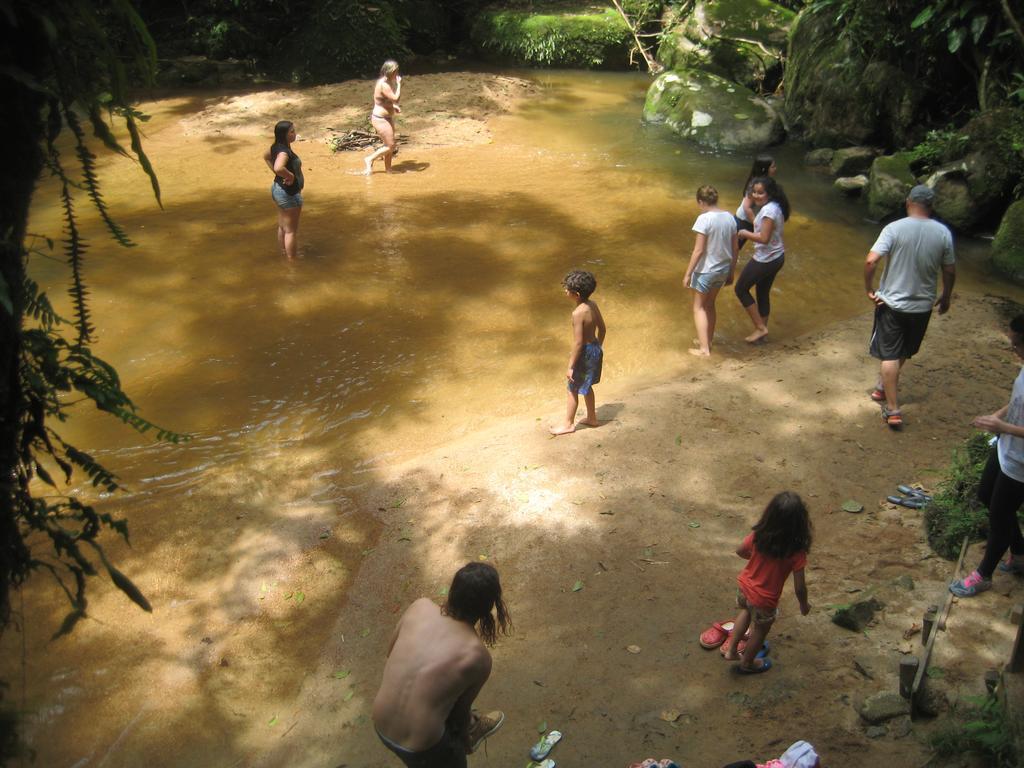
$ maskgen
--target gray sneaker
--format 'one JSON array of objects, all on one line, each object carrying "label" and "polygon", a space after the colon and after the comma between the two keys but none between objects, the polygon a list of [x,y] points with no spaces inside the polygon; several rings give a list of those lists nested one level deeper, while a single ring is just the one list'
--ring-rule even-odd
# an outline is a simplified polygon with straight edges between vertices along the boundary
[{"label": "gray sneaker", "polygon": [[473,717],[469,731],[469,753],[475,752],[478,748],[487,738],[498,730],[503,724],[505,717],[504,713],[500,711],[494,711],[481,715],[473,713]]},{"label": "gray sneaker", "polygon": [[983,578],[977,570],[976,570],[961,580],[957,580],[951,583],[948,590],[958,597],[971,597],[975,596],[981,592],[986,591],[992,588],[992,583],[991,579]]},{"label": "gray sneaker", "polygon": [[1024,555],[1016,557],[1011,553],[1005,561],[998,564],[998,569],[1002,572],[1020,575],[1024,575]]}]

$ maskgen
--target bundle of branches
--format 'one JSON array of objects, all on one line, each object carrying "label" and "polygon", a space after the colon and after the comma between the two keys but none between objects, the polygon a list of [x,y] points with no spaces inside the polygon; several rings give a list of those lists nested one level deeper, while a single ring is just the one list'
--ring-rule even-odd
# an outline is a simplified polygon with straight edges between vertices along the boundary
[{"label": "bundle of branches", "polygon": [[[329,137],[326,142],[332,151],[337,152],[341,151],[362,149],[380,146],[382,143],[379,137],[375,132],[358,129],[353,129],[342,134]],[[407,136],[397,136],[397,143],[402,144],[407,143]]]}]

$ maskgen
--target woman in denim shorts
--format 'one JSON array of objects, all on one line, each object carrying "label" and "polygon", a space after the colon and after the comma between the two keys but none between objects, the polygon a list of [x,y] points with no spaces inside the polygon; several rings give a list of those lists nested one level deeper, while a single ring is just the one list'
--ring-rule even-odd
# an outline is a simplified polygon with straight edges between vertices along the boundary
[{"label": "woman in denim shorts", "polygon": [[278,208],[278,239],[280,247],[288,259],[295,259],[297,252],[297,235],[301,210],[303,204],[302,191],[304,184],[300,157],[291,150],[291,144],[296,140],[296,131],[293,123],[289,121],[279,121],[275,127],[275,142],[264,156],[264,160],[275,175],[271,191],[272,197]]}]

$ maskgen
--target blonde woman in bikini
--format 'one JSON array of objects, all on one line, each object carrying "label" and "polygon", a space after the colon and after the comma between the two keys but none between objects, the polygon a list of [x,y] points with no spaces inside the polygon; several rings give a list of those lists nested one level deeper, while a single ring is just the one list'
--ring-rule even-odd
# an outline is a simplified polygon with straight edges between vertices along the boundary
[{"label": "blonde woman in bikini", "polygon": [[396,139],[394,123],[394,114],[402,112],[398,103],[401,91],[401,78],[397,61],[387,59],[381,67],[380,76],[374,87],[374,104],[371,116],[371,124],[385,145],[365,159],[365,175],[372,173],[372,164],[379,157],[383,156],[386,173],[391,171],[392,159],[396,151]]}]

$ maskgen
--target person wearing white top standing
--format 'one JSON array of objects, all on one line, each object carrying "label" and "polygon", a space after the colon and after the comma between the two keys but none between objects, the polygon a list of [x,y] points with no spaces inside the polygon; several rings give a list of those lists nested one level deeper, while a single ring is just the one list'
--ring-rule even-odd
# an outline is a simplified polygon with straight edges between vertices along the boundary
[{"label": "person wearing white top standing", "polygon": [[698,207],[701,212],[691,229],[696,233],[695,243],[684,278],[684,284],[694,291],[693,313],[700,348],[688,350],[691,354],[705,357],[710,355],[717,318],[715,304],[718,293],[722,287],[732,284],[738,255],[737,227],[735,217],[718,207],[718,191],[712,186],[706,185],[699,188],[696,195]]},{"label": "person wearing white top standing", "polygon": [[[1017,513],[1024,500],[1024,368],[1015,379],[1009,403],[994,413],[976,417],[972,422],[973,426],[998,436],[997,444],[991,453],[979,483],[978,498],[989,510],[989,528],[985,551],[979,566],[963,579],[952,582],[949,590],[959,597],[972,597],[991,588],[993,575],[997,565],[1002,572],[1024,574],[1024,542]],[[1014,351],[1020,357],[1024,357],[1024,315],[1018,315],[1010,322],[1007,336]],[[1011,554],[1005,563],[998,563],[1008,548]]]},{"label": "person wearing white top standing", "polygon": [[[924,184],[911,188],[906,201],[907,216],[889,224],[882,231],[866,258],[864,270],[865,289],[868,297],[875,305],[874,323],[869,350],[871,355],[880,361],[879,377],[871,398],[882,405],[882,419],[893,430],[903,427],[903,418],[898,404],[897,391],[900,374],[905,361],[918,352],[935,305],[940,316],[949,310],[956,274],[952,235],[947,227],[931,218],[935,192]],[[887,261],[877,291],[872,287],[878,264],[884,257]],[[941,271],[943,288],[941,296],[936,300],[937,282]]]},{"label": "person wearing white top standing", "polygon": [[[767,324],[770,312],[770,291],[775,278],[785,263],[785,249],[783,241],[783,227],[790,214],[790,205],[781,187],[771,177],[758,177],[751,184],[751,197],[758,210],[754,223],[754,231],[739,230],[738,235],[741,240],[752,240],[755,244],[753,256],[744,268],[735,286],[735,293],[746,310],[754,326],[754,332],[744,339],[750,343],[762,341],[768,334]],[[756,291],[756,301],[750,292],[752,287]]]}]

